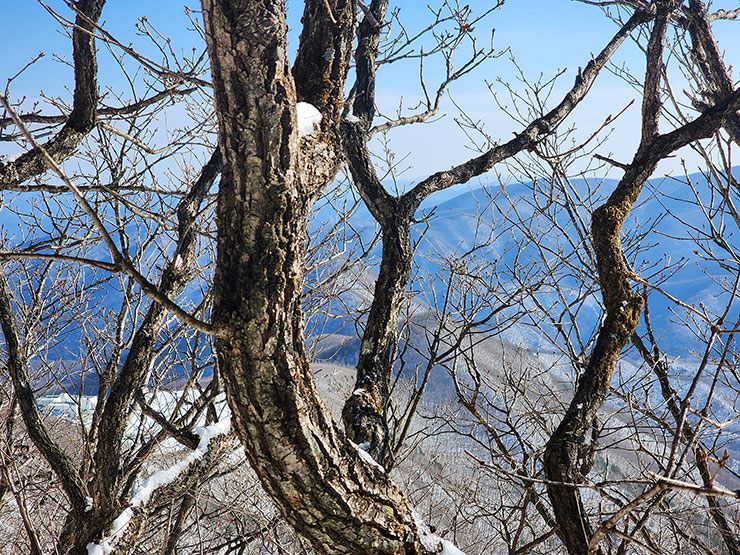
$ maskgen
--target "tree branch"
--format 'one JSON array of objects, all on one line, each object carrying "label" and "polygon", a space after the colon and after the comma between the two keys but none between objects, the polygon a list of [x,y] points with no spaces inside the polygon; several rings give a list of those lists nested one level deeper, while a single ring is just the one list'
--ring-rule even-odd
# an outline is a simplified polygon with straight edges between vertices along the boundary
[{"label": "tree branch", "polygon": [[21,345],[11,301],[11,294],[4,273],[0,270],[0,322],[5,340],[8,359],[7,366],[25,425],[32,440],[58,477],[74,511],[83,514],[86,504],[85,485],[76,470],[73,461],[57,444],[48,433],[40,413],[29,381],[28,364],[24,349]]},{"label": "tree branch", "polygon": [[433,193],[467,181],[488,171],[496,164],[534,146],[540,138],[553,132],[562,121],[567,117],[586,95],[597,76],[610,58],[635,28],[651,19],[649,11],[636,11],[620,29],[597,57],[589,61],[584,70],[577,75],[574,85],[557,106],[549,112],[531,122],[527,127],[508,142],[495,146],[481,156],[471,159],[448,170],[435,173],[419,183],[402,197],[401,202],[411,209],[416,209],[424,199]]},{"label": "tree branch", "polygon": [[[77,4],[78,13],[74,30],[72,34],[75,86],[72,111],[63,127],[56,136],[44,145],[43,149],[32,142],[34,148],[9,163],[0,163],[0,188],[16,185],[44,172],[48,168],[47,156],[59,163],[72,154],[83,139],[95,126],[98,96],[97,85],[97,64],[94,38],[89,33],[100,17],[105,0],[80,0]],[[17,124],[17,116],[11,115],[11,119]],[[3,101],[6,110],[10,112],[9,106]]]}]

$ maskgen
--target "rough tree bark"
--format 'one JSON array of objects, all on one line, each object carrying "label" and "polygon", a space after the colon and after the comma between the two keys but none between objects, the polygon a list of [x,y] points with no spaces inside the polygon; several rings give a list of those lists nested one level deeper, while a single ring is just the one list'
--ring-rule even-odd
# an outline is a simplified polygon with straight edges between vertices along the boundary
[{"label": "rough tree bark", "polygon": [[[349,137],[353,130],[361,135],[344,141],[353,177],[363,200],[382,230],[382,256],[372,302],[363,334],[358,359],[354,392],[346,401],[342,413],[345,429],[351,440],[367,449],[373,458],[388,469],[392,466],[389,431],[386,412],[390,394],[393,360],[392,355],[396,342],[399,314],[402,304],[402,298],[410,278],[412,263],[410,232],[412,214],[400,214],[397,200],[389,195],[376,176],[364,144],[367,140],[365,134],[372,124],[375,113],[375,62],[378,52],[381,27],[379,22],[384,22],[388,0],[374,0],[368,8],[375,22],[365,17],[358,27],[358,44],[356,54],[356,80],[354,87],[353,115],[362,121],[362,127],[345,127],[345,137]],[[361,173],[367,171],[370,175],[363,177]]]},{"label": "rough tree bark", "polygon": [[[701,0],[689,0],[689,8],[684,8],[687,29],[691,37],[694,60],[699,67],[706,83],[705,97],[709,99],[712,105],[718,102],[733,92],[733,80],[724,62],[722,55],[712,32],[706,5]],[[728,118],[724,125],[724,129],[736,143],[740,145],[740,115],[735,114]],[[697,106],[702,107],[697,100]]]},{"label": "rough tree bark", "polygon": [[333,48],[321,52],[328,65],[338,67],[337,82],[298,87],[306,99],[316,100],[325,116],[319,136],[298,139],[295,118],[296,87],[288,63],[284,2],[264,0],[203,0],[203,7],[224,165],[218,197],[218,253],[214,290],[213,322],[219,331],[216,347],[233,421],[251,464],[281,513],[321,553],[425,553],[407,499],[380,469],[362,460],[335,424],[317,395],[305,349],[300,304],[306,219],[312,197],[334,176],[338,162],[335,118],[342,96],[355,24],[355,2],[307,1],[303,24],[322,27],[303,34],[298,59],[313,37],[332,37]]},{"label": "rough tree bark", "polygon": [[[397,342],[399,314],[403,304],[403,298],[410,279],[413,259],[411,240],[411,226],[413,213],[404,212],[398,208],[398,202],[393,198],[392,210],[388,217],[380,218],[382,233],[382,251],[381,262],[370,309],[361,342],[357,366],[356,380],[353,393],[346,401],[342,414],[346,431],[353,441],[364,448],[383,466],[391,468],[393,464],[386,411],[390,399],[394,352]],[[363,195],[366,205],[370,206],[371,202]]]}]

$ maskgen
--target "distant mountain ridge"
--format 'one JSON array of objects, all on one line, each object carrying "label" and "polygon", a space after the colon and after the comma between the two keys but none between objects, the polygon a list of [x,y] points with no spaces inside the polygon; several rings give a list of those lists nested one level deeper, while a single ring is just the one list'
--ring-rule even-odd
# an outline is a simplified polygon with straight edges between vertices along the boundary
[{"label": "distant mountain ridge", "polygon": [[[434,275],[442,272],[441,260],[444,256],[464,253],[473,247],[476,238],[486,237],[490,231],[495,237],[501,216],[490,200],[498,194],[497,190],[478,188],[467,190],[434,206],[434,195],[422,207],[419,217],[424,213],[430,215],[428,221],[416,225],[415,232],[417,274]],[[696,221],[695,208],[679,197],[686,196],[686,187],[676,180],[660,178],[651,180],[646,187],[641,202],[630,217],[629,226],[655,217],[660,223],[660,233],[651,238],[655,242],[653,262],[662,258],[673,260],[687,259],[684,269],[664,286],[670,293],[688,304],[711,303],[715,298],[717,286],[697,262],[696,257],[686,246],[687,242],[677,238],[684,229],[680,220]],[[676,316],[668,309],[675,304],[657,293],[651,293],[650,300],[652,322],[662,349],[671,357],[689,358],[689,352],[701,345],[683,326],[675,322]],[[309,330],[309,334],[340,330],[341,342],[329,347],[330,335],[321,340],[327,344],[320,349],[319,358],[327,362],[354,365],[359,340],[354,332],[355,326],[351,315],[327,323],[320,332]],[[350,290],[354,298],[344,300],[350,310],[360,311],[367,307],[374,282],[373,266],[350,278],[362,285]],[[533,352],[540,350],[541,346],[536,330],[529,326],[514,326],[503,334],[503,338]],[[352,228],[359,230],[365,244],[369,244],[377,231],[374,220],[364,208],[359,208],[352,218]],[[505,248],[502,238],[496,238],[478,254],[484,258],[499,259],[506,263],[512,262],[514,256],[527,256]],[[513,183],[506,186],[507,196],[523,210],[527,207],[530,184]],[[113,309],[121,302],[122,294],[112,279],[109,288],[97,295],[100,304]],[[417,294],[413,300],[425,310],[435,310],[433,294],[419,295],[420,286],[416,284],[411,286]],[[596,326],[600,314],[595,303],[584,315],[585,328]],[[73,333],[64,346],[71,360],[80,347]],[[706,179],[700,173],[689,176],[699,191],[706,187]],[[603,198],[613,190],[616,180],[605,180],[599,193]],[[318,213],[314,221],[314,229],[334,217],[331,213]],[[380,245],[379,241],[368,258],[378,260]],[[585,180],[573,180],[574,187],[585,187]],[[88,388],[96,385],[92,375],[86,379]],[[657,189],[669,196],[657,198],[653,195]],[[79,382],[67,384],[72,388],[80,386]],[[500,195],[499,202],[506,200]]]}]

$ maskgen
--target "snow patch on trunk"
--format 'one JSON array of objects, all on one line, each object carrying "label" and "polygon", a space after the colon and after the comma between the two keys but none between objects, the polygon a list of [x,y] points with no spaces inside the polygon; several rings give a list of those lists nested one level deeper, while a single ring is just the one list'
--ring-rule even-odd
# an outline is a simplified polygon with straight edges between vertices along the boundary
[{"label": "snow patch on trunk", "polygon": [[385,474],[385,468],[381,465],[369,454],[368,449],[370,449],[370,443],[366,442],[358,445],[350,440],[350,442],[356,449],[360,455],[363,460],[370,465],[378,469]]},{"label": "snow patch on trunk", "polygon": [[299,138],[313,135],[317,129],[322,119],[322,115],[316,107],[309,103],[301,102],[296,103],[296,109],[298,129],[298,134]]}]

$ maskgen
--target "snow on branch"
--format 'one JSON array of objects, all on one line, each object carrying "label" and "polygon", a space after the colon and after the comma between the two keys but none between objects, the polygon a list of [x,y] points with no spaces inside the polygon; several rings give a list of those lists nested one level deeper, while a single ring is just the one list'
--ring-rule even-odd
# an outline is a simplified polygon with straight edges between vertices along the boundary
[{"label": "snow on branch", "polygon": [[227,434],[231,428],[231,418],[226,418],[216,423],[205,427],[197,426],[195,431],[200,440],[196,449],[190,453],[182,460],[170,467],[154,473],[139,486],[130,500],[130,506],[119,515],[112,524],[110,534],[97,542],[92,542],[87,545],[88,555],[108,555],[113,551],[116,543],[122,537],[134,515],[134,509],[146,504],[150,499],[153,492],[157,489],[173,482],[191,466],[196,461],[200,459],[207,453],[211,440],[219,436]]},{"label": "snow on branch", "polygon": [[412,515],[418,530],[421,543],[425,549],[432,553],[437,553],[440,555],[465,555],[465,553],[456,547],[453,543],[434,534],[415,509],[412,509]]},{"label": "snow on branch", "polygon": [[379,470],[384,473],[386,472],[385,468],[381,465],[372,457],[368,451],[370,448],[370,442],[365,442],[358,445],[350,440],[350,444],[354,446],[363,460],[369,465]]}]

